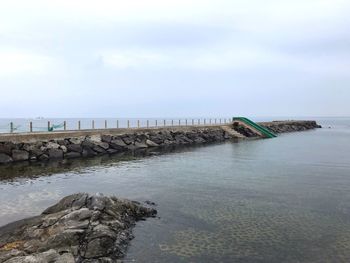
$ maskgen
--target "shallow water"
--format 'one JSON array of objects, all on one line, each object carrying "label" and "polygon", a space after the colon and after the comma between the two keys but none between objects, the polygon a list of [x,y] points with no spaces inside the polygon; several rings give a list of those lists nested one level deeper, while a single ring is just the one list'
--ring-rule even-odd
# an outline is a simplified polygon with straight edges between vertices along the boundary
[{"label": "shallow water", "polygon": [[10,167],[0,167],[0,225],[22,218],[37,214],[63,196],[80,191],[93,193],[100,192],[142,201],[149,200],[156,202],[160,218],[139,222],[134,230],[135,238],[131,243],[126,260],[132,262],[350,262],[350,119],[323,119],[318,121],[327,128],[312,131],[282,135],[275,139],[245,141],[237,143],[229,142],[198,147],[187,147],[163,154],[144,158],[125,156],[106,157],[56,164],[27,166],[23,164]]}]

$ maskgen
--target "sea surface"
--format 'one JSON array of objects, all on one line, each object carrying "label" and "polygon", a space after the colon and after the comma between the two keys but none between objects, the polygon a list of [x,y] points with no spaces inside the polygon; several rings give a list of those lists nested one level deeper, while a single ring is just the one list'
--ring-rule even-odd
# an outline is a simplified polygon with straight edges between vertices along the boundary
[{"label": "sea surface", "polygon": [[123,156],[105,157],[59,163],[5,166],[0,166],[0,226],[18,219],[35,215],[68,194],[82,192],[111,194],[143,202],[149,200],[156,203],[159,217],[138,222],[134,230],[135,239],[131,242],[125,262],[309,262],[350,262],[350,118],[324,119],[317,119],[325,128],[312,131],[284,134],[272,139],[220,143],[202,146],[178,148],[159,154],[155,152],[150,156]]}]

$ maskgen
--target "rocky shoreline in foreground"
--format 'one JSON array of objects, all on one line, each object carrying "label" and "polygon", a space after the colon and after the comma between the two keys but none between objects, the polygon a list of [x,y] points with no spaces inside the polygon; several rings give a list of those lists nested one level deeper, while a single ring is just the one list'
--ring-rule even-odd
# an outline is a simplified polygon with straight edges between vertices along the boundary
[{"label": "rocky shoreline in foreground", "polygon": [[0,263],[9,263],[45,262],[68,263],[118,262],[124,255],[128,245],[133,236],[131,231],[136,221],[156,216],[157,212],[153,207],[133,201],[104,196],[100,194],[92,195],[84,193],[78,193],[66,197],[54,205],[45,210],[41,215],[9,224],[0,228]]}]

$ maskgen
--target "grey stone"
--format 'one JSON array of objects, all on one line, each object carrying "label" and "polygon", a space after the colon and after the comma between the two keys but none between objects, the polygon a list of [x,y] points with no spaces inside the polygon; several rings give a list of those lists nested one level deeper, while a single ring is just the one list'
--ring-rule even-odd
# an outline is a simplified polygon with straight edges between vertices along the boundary
[{"label": "grey stone", "polygon": [[100,142],[95,144],[97,145],[105,150],[109,149],[109,144],[105,142]]},{"label": "grey stone", "polygon": [[60,148],[60,150],[61,148],[63,152],[66,153],[68,151],[66,146],[65,145],[61,145]]},{"label": "grey stone", "polygon": [[134,147],[135,145],[135,149],[146,148],[148,148],[148,145],[144,142],[135,142]]},{"label": "grey stone", "polygon": [[85,157],[92,157],[97,155],[97,153],[90,148],[88,147],[84,147],[83,149],[82,156]]},{"label": "grey stone", "polygon": [[126,147],[127,144],[121,139],[119,138],[115,139],[113,139],[110,143],[114,144],[121,147]]},{"label": "grey stone", "polygon": [[96,144],[96,143],[100,143],[102,140],[100,135],[90,135],[92,136],[88,136],[86,139]]},{"label": "grey stone", "polygon": [[27,151],[21,150],[12,150],[12,159],[15,161],[24,161],[29,159],[29,153]]},{"label": "grey stone", "polygon": [[16,149],[16,145],[14,143],[10,142],[6,142],[4,143],[0,143],[0,153],[4,153],[8,155],[11,155],[12,154],[12,150]]},{"label": "grey stone", "polygon": [[156,143],[151,140],[147,139],[146,142],[146,144],[150,147],[157,147],[160,145]]},{"label": "grey stone", "polygon": [[0,153],[0,164],[4,164],[11,163],[13,160],[10,156],[4,153]]},{"label": "grey stone", "polygon": [[128,245],[133,236],[131,230],[136,221],[146,219],[144,218],[156,215],[156,210],[152,208],[142,206],[138,203],[113,197],[107,197],[100,194],[96,195],[91,195],[80,193],[65,197],[61,201],[45,210],[41,215],[31,218],[19,221],[0,228],[0,243],[2,246],[0,250],[0,262],[13,263],[25,263],[30,262],[43,263],[50,262],[54,263],[93,262],[118,262],[125,254]]},{"label": "grey stone", "polygon": [[79,137],[75,138],[70,138],[69,140],[72,144],[76,144],[80,145],[85,139],[84,137]]},{"label": "grey stone", "polygon": [[47,148],[45,149],[59,149],[60,147],[61,146],[57,143],[53,142],[49,142],[45,147]]},{"label": "grey stone", "polygon": [[60,149],[49,149],[48,154],[50,159],[63,159],[63,151]]},{"label": "grey stone", "polygon": [[103,148],[97,145],[96,144],[93,148],[93,151],[97,152],[95,153],[101,154],[106,153],[106,150]]},{"label": "grey stone", "polygon": [[68,147],[67,148],[68,152],[76,152],[81,153],[83,149],[81,145],[77,144],[70,144],[66,146]]},{"label": "grey stone", "polygon": [[134,143],[135,140],[134,139],[132,136],[125,136],[121,139],[123,140],[125,144],[129,145]]},{"label": "grey stone", "polygon": [[110,135],[102,135],[101,138],[102,143],[103,142],[110,143],[112,139],[112,136]]}]

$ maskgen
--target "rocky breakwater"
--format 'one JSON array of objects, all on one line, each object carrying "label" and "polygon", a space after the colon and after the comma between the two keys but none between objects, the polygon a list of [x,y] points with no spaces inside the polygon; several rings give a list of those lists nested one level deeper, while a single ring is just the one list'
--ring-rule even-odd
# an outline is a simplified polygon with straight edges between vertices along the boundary
[{"label": "rocky breakwater", "polygon": [[137,202],[119,199],[115,197],[107,197],[99,194],[95,195],[91,195],[83,193],[67,196],[55,205],[45,210],[41,215],[31,218],[12,223],[0,228],[0,262],[13,263],[42,262],[72,263],[77,262],[85,263],[92,262],[117,262],[117,260],[123,258],[130,240],[133,238],[131,230],[136,221],[155,216],[157,211],[152,208],[144,206]]},{"label": "rocky breakwater", "polygon": [[210,128],[203,128],[175,130],[164,129],[144,131],[114,135],[93,135],[47,140],[37,140],[34,142],[17,142],[15,143],[10,141],[0,142],[0,164],[3,164],[20,161],[41,161],[65,159],[69,159],[83,157],[91,157],[99,155],[116,153],[139,150],[154,147],[162,147],[176,145],[196,144],[222,141],[234,137],[219,127],[212,127]]},{"label": "rocky breakwater", "polygon": [[272,122],[268,122],[258,123],[261,125],[275,133],[282,133],[293,132],[310,130],[318,128],[322,128],[322,126],[318,125],[316,121],[274,121]]}]

